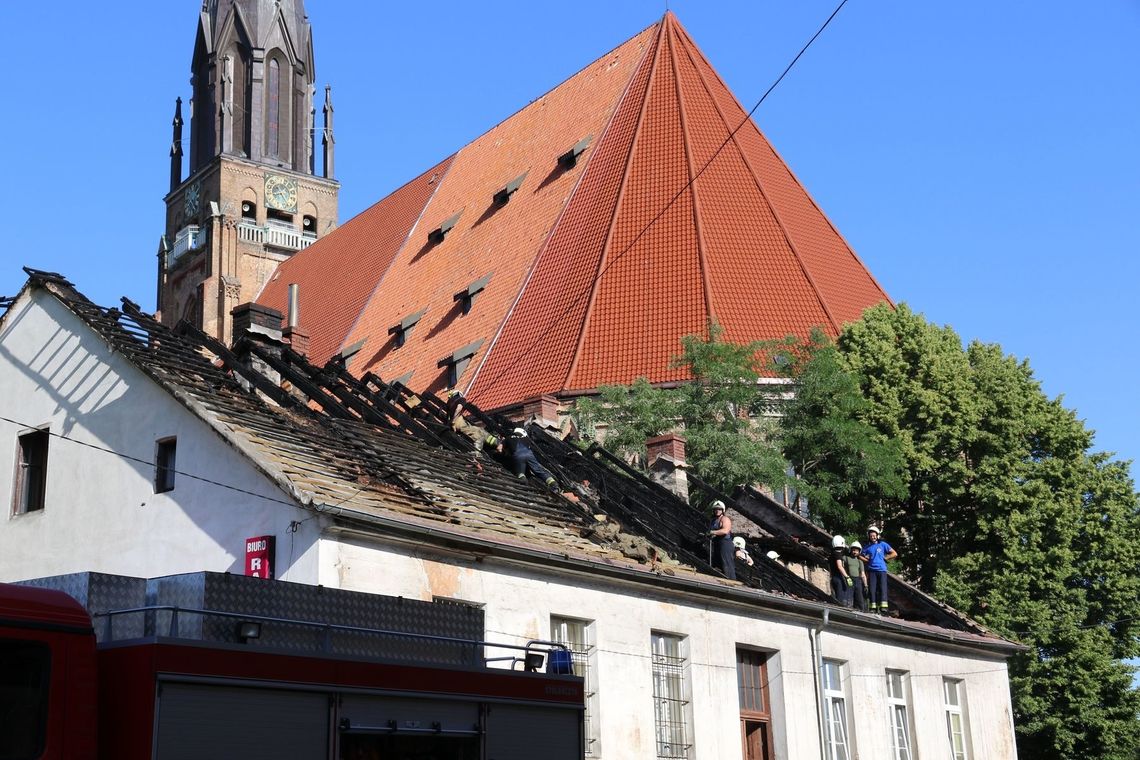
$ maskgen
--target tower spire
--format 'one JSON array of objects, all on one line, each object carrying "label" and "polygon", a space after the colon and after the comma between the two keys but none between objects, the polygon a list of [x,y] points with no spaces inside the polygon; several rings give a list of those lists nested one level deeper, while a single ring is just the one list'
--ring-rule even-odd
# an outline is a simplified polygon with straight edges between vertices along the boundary
[{"label": "tower spire", "polygon": [[334,179],[334,157],[335,141],[333,131],[333,123],[334,111],[331,96],[331,85],[326,84],[325,91],[325,100],[323,108],[324,126],[322,142],[323,146],[323,176],[330,179]]},{"label": "tower spire", "polygon": [[170,150],[170,190],[172,191],[180,185],[182,180],[181,175],[183,151],[182,146],[182,133],[183,121],[181,111],[182,101],[179,96],[176,100],[175,112],[172,124],[173,128],[172,144]]}]

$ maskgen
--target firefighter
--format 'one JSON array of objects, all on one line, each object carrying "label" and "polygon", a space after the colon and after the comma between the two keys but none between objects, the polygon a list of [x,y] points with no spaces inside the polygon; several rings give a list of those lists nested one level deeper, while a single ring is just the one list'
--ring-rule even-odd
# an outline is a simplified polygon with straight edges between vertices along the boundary
[{"label": "firefighter", "polygon": [[852,581],[853,601],[853,608],[866,612],[866,586],[864,578],[864,565],[859,556],[862,550],[862,545],[857,541],[852,541],[848,548],[849,552],[844,558],[845,565],[848,575]]},{"label": "firefighter", "polygon": [[866,566],[868,579],[870,603],[870,611],[877,614],[885,614],[888,610],[888,602],[887,581],[888,569],[887,562],[899,556],[890,544],[880,539],[880,532],[878,526],[868,526],[868,545],[861,550],[860,557]]},{"label": "firefighter", "polygon": [[750,567],[755,564],[746,548],[746,540],[743,536],[738,536],[733,539],[733,544],[735,548],[735,559],[740,560]]},{"label": "firefighter", "polygon": [[708,534],[711,541],[712,565],[717,568],[728,578],[732,580],[736,579],[734,555],[735,551],[731,534],[732,526],[731,519],[727,516],[724,502],[718,499],[712,503],[713,516]]},{"label": "firefighter", "polygon": [[489,433],[482,427],[467,421],[463,411],[465,400],[461,392],[455,389],[448,391],[446,408],[452,429],[471,440],[477,452],[482,451],[485,445],[500,451],[502,446],[497,437]]},{"label": "firefighter", "polygon": [[848,607],[852,606],[852,593],[853,581],[846,569],[845,557],[847,553],[846,542],[842,535],[834,535],[831,544],[831,552],[828,563],[830,578],[831,591],[837,602],[843,606]]},{"label": "firefighter", "polygon": [[552,491],[557,492],[558,487],[556,478],[537,459],[531,447],[528,435],[525,429],[517,426],[512,432],[508,445],[512,461],[513,470],[517,478],[525,479],[528,471],[535,476],[543,479],[545,485]]}]

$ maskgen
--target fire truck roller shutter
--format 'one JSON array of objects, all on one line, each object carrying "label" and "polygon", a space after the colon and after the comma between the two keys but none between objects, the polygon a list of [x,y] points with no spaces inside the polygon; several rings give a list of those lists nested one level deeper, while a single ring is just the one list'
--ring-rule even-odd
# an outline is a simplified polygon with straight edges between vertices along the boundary
[{"label": "fire truck roller shutter", "polygon": [[156,758],[160,760],[194,760],[229,757],[245,760],[279,760],[283,758],[325,758],[328,752],[329,698],[323,693],[166,682],[161,685],[158,703],[158,730]]},{"label": "fire truck roller shutter", "polygon": [[340,718],[348,720],[350,726],[388,726],[392,720],[398,727],[417,728],[428,728],[438,722],[441,728],[454,731],[469,731],[479,725],[479,710],[477,702],[470,701],[429,698],[382,697],[362,695],[346,694],[341,698]]},{"label": "fire truck roller shutter", "polygon": [[583,757],[582,710],[573,706],[550,707],[504,704],[489,704],[487,714],[486,758],[497,760],[533,760],[537,757],[547,760],[579,760]]}]

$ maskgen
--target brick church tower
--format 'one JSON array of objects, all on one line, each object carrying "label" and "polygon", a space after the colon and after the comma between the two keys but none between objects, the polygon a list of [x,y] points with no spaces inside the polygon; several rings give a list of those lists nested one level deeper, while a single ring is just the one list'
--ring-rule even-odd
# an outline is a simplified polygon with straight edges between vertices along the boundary
[{"label": "brick church tower", "polygon": [[333,111],[329,87],[324,92],[321,172],[317,174],[314,93],[315,72],[311,29],[302,0],[203,0],[192,61],[191,122],[189,132],[189,174],[184,180],[182,100],[178,99],[175,110],[165,230],[158,251],[158,313],[162,322],[173,325],[183,318],[228,344],[232,329],[230,313],[235,306],[253,300],[281,263],[336,227],[339,184],[334,179]]}]

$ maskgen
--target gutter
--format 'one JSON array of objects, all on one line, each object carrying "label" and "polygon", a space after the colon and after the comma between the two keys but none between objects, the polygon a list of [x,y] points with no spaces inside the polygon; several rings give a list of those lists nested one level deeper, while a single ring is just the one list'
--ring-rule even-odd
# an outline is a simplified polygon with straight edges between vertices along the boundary
[{"label": "gutter", "polygon": [[814,665],[813,682],[816,693],[817,726],[820,745],[820,760],[826,760],[828,754],[827,750],[830,743],[830,723],[826,718],[827,708],[822,680],[822,672],[823,658],[821,640],[820,636],[829,623],[829,609],[824,609],[821,621],[817,627],[809,628],[808,632]]},{"label": "gutter", "polygon": [[[420,546],[429,538],[432,543],[453,549],[464,549],[481,556],[492,556],[508,562],[516,562],[532,567],[538,563],[548,570],[556,568],[596,578],[602,577],[643,586],[647,584],[682,592],[704,605],[714,601],[745,607],[752,613],[756,612],[757,604],[790,614],[806,623],[835,613],[841,629],[863,635],[871,633],[910,640],[919,639],[936,642],[951,649],[961,649],[975,656],[982,650],[1004,657],[1027,650],[1026,646],[1003,640],[984,642],[960,638],[955,631],[936,632],[912,629],[887,619],[871,619],[832,608],[830,604],[799,599],[744,587],[734,587],[692,579],[638,570],[604,562],[573,557],[567,554],[525,546],[514,546],[474,536],[459,534],[442,527],[413,524],[400,519],[377,515],[335,505],[313,503],[310,508],[322,515],[370,526],[374,529],[366,531],[349,525],[341,526],[339,530],[360,532],[361,536],[371,540],[396,541],[412,539]],[[374,527],[383,527],[384,533],[377,536]]]}]

